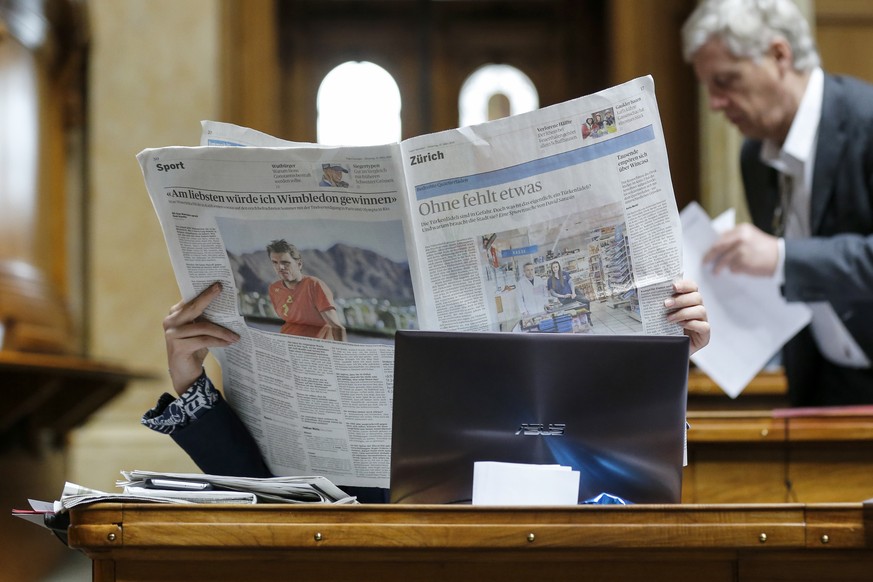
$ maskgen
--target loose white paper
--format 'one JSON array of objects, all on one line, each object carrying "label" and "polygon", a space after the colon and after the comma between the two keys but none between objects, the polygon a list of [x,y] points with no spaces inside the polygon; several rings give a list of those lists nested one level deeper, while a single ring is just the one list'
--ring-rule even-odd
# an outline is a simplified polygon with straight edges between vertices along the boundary
[{"label": "loose white paper", "polygon": [[[775,278],[755,277],[723,270],[716,275],[709,265],[703,265],[703,257],[718,238],[718,231],[704,210],[697,203],[690,203],[680,214],[683,232],[683,262],[685,277],[697,282],[704,301],[712,331],[709,345],[691,356],[691,360],[732,398],[736,398],[755,376],[791,337],[810,322],[810,311],[804,303],[787,303],[782,296]],[[721,216],[714,221],[722,231],[726,226],[725,221],[733,222],[729,216]]]},{"label": "loose white paper", "polygon": [[578,504],[580,473],[571,468],[557,465],[538,465],[485,461],[474,463],[472,505],[574,505]]}]

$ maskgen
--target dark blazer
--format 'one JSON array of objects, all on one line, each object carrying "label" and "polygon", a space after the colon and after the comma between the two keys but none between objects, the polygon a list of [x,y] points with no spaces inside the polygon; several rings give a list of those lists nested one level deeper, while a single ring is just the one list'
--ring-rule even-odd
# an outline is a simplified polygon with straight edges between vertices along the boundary
[{"label": "dark blazer", "polygon": [[[208,474],[240,476],[261,478],[273,476],[264,461],[256,442],[242,422],[223,398],[219,398],[215,407],[198,419],[185,427],[172,433],[172,438],[192,459],[203,472]],[[343,491],[358,498],[362,503],[387,503],[389,498],[388,489],[362,487],[351,487],[337,484]]]},{"label": "dark blazer", "polygon": [[[785,240],[785,282],[782,292],[787,301],[828,301],[869,359],[873,362],[873,85],[848,77],[825,75],[823,103],[811,192],[811,238]],[[822,358],[807,327],[788,343],[783,350],[783,362],[788,380],[792,405],[803,406],[873,403],[873,371],[850,369],[834,365]],[[760,161],[761,141],[747,139],[741,152],[741,166],[746,194],[753,223],[766,232],[772,232],[772,217],[779,199],[777,172]]]}]

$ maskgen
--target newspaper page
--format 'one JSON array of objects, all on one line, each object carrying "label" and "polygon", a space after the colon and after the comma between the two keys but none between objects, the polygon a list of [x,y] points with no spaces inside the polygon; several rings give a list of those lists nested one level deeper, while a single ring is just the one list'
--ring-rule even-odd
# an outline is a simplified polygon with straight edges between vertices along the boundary
[{"label": "newspaper page", "polygon": [[401,143],[418,257],[422,262],[419,301],[429,307],[420,311],[420,323],[425,328],[487,331],[604,333],[596,328],[595,318],[618,334],[680,334],[680,327],[667,322],[663,302],[672,292],[672,281],[682,274],[680,226],[651,76],[646,76],[597,94],[490,123],[413,138]]},{"label": "newspaper page", "polygon": [[[167,244],[183,297],[191,299],[213,282],[220,281],[224,289],[205,314],[210,320],[237,332],[242,340],[230,347],[213,351],[222,368],[224,395],[258,442],[270,470],[277,475],[321,475],[341,485],[387,487],[390,464],[390,432],[394,329],[419,327],[411,273],[416,259],[407,247],[409,214],[398,144],[362,148],[306,146],[277,148],[245,147],[172,147],[144,151],[138,156]],[[279,240],[293,246],[291,264],[274,263],[267,247]]]},{"label": "newspaper page", "polygon": [[681,334],[681,327],[667,323],[663,303],[682,268],[679,223],[651,78],[640,78],[600,93],[506,119],[379,146],[337,147],[288,142],[246,128],[205,121],[201,147],[171,147],[145,150],[138,155],[145,182],[160,221],[183,298],[191,299],[216,280],[224,287],[205,315],[240,334],[241,342],[213,352],[222,367],[224,395],[256,439],[271,471],[277,475],[321,475],[340,485],[389,487],[394,330],[417,329],[635,334]]},{"label": "newspaper page", "polygon": [[202,129],[200,142],[200,146],[263,147],[279,147],[314,146],[318,144],[284,140],[253,129],[224,122],[206,120],[201,122]]}]

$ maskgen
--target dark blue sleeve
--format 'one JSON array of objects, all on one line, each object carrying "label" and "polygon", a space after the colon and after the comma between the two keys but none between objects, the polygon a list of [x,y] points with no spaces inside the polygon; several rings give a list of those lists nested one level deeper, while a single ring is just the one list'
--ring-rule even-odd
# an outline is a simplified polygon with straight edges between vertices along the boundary
[{"label": "dark blue sleeve", "polygon": [[[274,476],[267,467],[256,441],[228,403],[212,385],[206,376],[202,375],[182,397],[174,399],[168,393],[161,397],[157,406],[144,415],[143,424],[153,429],[168,434],[191,458],[202,471],[207,474],[263,478]],[[346,486],[337,484],[344,492],[356,497],[360,503],[387,503],[389,499],[389,490],[379,488]]]},{"label": "dark blue sleeve", "polygon": [[225,399],[221,398],[214,403],[213,407],[194,422],[174,431],[170,436],[192,459],[203,472],[208,474],[253,477],[259,478],[272,476],[265,463],[256,442],[239,418],[232,410]]}]

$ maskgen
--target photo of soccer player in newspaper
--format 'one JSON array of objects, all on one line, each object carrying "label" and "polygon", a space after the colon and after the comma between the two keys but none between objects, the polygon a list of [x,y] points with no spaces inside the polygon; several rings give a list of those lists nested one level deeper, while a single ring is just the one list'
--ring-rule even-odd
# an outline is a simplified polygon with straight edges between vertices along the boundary
[{"label": "photo of soccer player in newspaper", "polygon": [[378,224],[329,220],[264,220],[217,218],[216,222],[226,250],[237,291],[239,313],[250,327],[277,333],[356,343],[391,343],[396,329],[414,329],[418,327],[408,260],[400,221],[385,221]]}]

